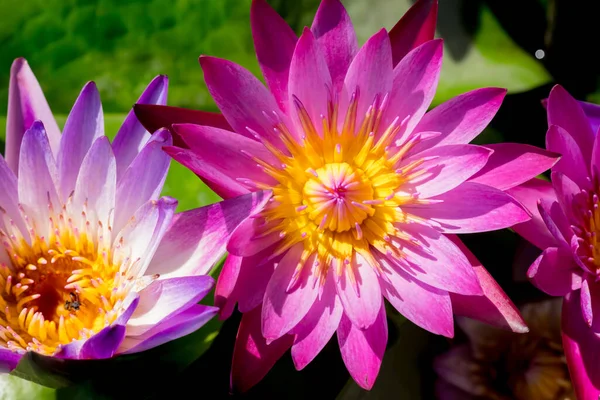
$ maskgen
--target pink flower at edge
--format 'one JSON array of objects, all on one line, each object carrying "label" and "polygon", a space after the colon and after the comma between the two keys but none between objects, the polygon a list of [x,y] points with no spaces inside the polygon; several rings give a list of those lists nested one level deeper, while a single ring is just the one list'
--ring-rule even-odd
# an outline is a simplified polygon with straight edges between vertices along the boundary
[{"label": "pink flower at edge", "polygon": [[[528,331],[519,313],[501,289],[455,234],[502,229],[531,218],[505,190],[520,184],[553,166],[557,155],[530,146],[504,143],[484,147],[467,144],[485,128],[500,106],[506,90],[491,87],[466,93],[427,112],[435,92],[442,61],[442,41],[433,39],[438,2],[419,0],[389,33],[381,29],[359,49],[350,19],[339,0],[323,0],[311,28],[305,28],[300,38],[264,0],[254,0],[251,9],[251,25],[258,59],[269,90],[245,69],[229,61],[205,56],[200,58],[207,86],[227,122],[218,127],[189,124],[199,115],[188,115],[180,122],[173,108],[154,108],[147,124],[168,124],[185,146],[166,148],[172,157],[192,170],[225,199],[261,189],[273,189],[273,198],[264,210],[238,227],[228,245],[229,254],[217,284],[215,302],[223,319],[230,315],[236,305],[244,313],[237,338],[232,367],[232,385],[243,392],[258,382],[289,348],[297,370],[306,367],[336,332],[343,359],[353,379],[367,390],[375,383],[387,342],[387,329],[383,297],[416,325],[450,338],[453,334],[453,314],[468,316],[517,332]],[[145,107],[137,107],[139,117]]]},{"label": "pink flower at edge", "polygon": [[562,320],[563,341],[570,371],[578,398],[585,399],[596,399],[600,393],[600,368],[597,362],[600,355],[600,285],[598,281],[600,261],[597,253],[600,249],[597,241],[600,225],[599,199],[600,189],[600,142],[596,133],[600,122],[600,107],[589,103],[578,102],[563,88],[557,85],[552,90],[546,103],[549,127],[546,137],[546,149],[562,155],[561,160],[552,167],[551,182],[539,179],[534,179],[508,191],[533,213],[533,220],[514,226],[515,231],[541,249],[544,253],[529,267],[528,276],[537,287],[550,295],[564,297]]}]

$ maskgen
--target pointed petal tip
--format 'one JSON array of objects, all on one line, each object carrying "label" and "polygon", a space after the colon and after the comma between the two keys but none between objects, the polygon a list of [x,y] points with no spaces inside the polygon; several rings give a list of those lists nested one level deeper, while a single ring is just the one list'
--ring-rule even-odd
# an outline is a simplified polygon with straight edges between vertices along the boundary
[{"label": "pointed petal tip", "polygon": [[19,57],[15,59],[14,60],[11,66],[11,74],[17,73],[24,67],[29,67],[28,64],[27,60],[23,57]]}]

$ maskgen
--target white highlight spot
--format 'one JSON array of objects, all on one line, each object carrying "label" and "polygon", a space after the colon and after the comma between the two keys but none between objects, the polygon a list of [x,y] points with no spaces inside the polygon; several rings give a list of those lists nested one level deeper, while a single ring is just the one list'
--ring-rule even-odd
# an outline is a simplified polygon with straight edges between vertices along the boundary
[{"label": "white highlight spot", "polygon": [[534,54],[536,58],[540,60],[544,58],[545,57],[545,53],[544,50],[540,49],[537,49]]}]

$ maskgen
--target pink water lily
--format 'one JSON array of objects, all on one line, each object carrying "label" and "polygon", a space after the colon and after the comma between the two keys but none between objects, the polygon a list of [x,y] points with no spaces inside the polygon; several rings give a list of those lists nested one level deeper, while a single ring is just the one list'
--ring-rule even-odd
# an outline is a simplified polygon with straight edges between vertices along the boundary
[{"label": "pink water lily", "polygon": [[[213,279],[206,274],[224,253],[229,236],[238,224],[262,207],[267,196],[254,193],[207,207],[175,214],[177,200],[167,197],[159,197],[171,159],[161,148],[172,143],[167,129],[150,135],[131,112],[111,144],[104,134],[102,107],[96,85],[90,81],[81,91],[61,133],[34,75],[24,59],[16,59],[11,70],[5,158],[0,156],[0,234],[3,249],[0,254],[0,371],[11,371],[27,351],[60,358],[94,359],[139,352],[191,333],[216,314],[217,308],[197,304],[213,286]],[[167,77],[159,76],[152,81],[139,99],[141,103],[164,104],[167,96]]]},{"label": "pink water lily", "polygon": [[562,154],[562,158],[552,169],[551,182],[540,179],[534,179],[508,191],[530,209],[533,215],[532,220],[515,226],[515,231],[544,251],[529,269],[528,276],[537,287],[553,296],[564,296],[562,319],[563,342],[572,378],[579,399],[597,398],[600,393],[600,368],[597,362],[600,351],[600,285],[597,280],[600,275],[600,247],[597,240],[600,227],[599,197],[600,193],[600,143],[597,132],[600,121],[600,107],[589,103],[577,102],[562,86],[554,86],[546,103],[549,127],[546,137],[546,146],[548,150]]},{"label": "pink water lily", "polygon": [[449,337],[453,336],[453,313],[475,318],[521,333],[527,329],[516,308],[455,234],[501,229],[529,219],[528,213],[505,191],[548,169],[556,160],[556,155],[530,146],[511,144],[479,146],[469,144],[487,125],[500,106],[506,90],[491,87],[466,93],[427,112],[434,96],[442,61],[442,40],[433,40],[438,3],[419,0],[389,33],[382,28],[359,49],[350,18],[339,0],[322,0],[312,25],[299,37],[264,0],[254,0],[251,9],[251,24],[257,55],[268,89],[245,68],[225,60],[204,56],[199,59],[207,85],[226,121],[213,117],[220,124],[190,123],[207,115],[183,113],[178,109],[137,106],[138,115],[146,114],[148,126],[170,125],[183,145],[165,148],[175,159],[190,168],[221,196],[227,198],[267,189],[274,193],[266,208],[237,227],[228,245],[229,254],[217,284],[215,301],[222,318],[228,317],[237,305],[243,316],[236,341],[231,378],[235,389],[246,390],[258,382],[288,349],[298,370],[309,364],[336,332],[344,363],[355,381],[366,390],[373,386],[388,342],[384,297],[409,320],[429,331]]}]

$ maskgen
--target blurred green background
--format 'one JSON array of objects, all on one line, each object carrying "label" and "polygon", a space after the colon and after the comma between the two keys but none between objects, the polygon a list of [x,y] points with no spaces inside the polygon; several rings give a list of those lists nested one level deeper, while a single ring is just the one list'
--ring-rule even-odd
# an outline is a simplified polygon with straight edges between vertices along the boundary
[{"label": "blurred green background", "polygon": [[[197,60],[200,53],[231,59],[260,76],[252,41],[249,20],[250,0],[0,0],[0,140],[4,133],[10,64],[17,57],[26,57],[41,85],[61,127],[81,87],[91,79],[97,83],[103,100],[107,133],[112,137],[148,82],[159,73],[169,75],[169,105],[217,111],[206,89]],[[473,88],[498,85],[510,91],[493,124],[476,140],[480,143],[514,141],[544,146],[545,114],[540,102],[557,81],[581,99],[595,100],[600,75],[588,55],[595,44],[594,15],[599,15],[598,4],[584,7],[565,0],[440,0],[437,35],[445,40],[445,59],[434,105]],[[94,374],[93,379],[55,391],[12,376],[0,376],[0,399],[67,398],[160,398],[196,391],[194,397],[220,398],[228,395],[228,371],[239,314],[222,324],[216,321],[192,335],[144,354],[141,358],[113,361],[90,367]],[[317,392],[325,398],[385,398],[392,393],[402,393],[401,399],[428,398],[428,358],[418,351],[432,352],[436,338],[390,314],[390,343],[380,378],[370,394],[353,385],[343,367],[335,343],[331,343],[313,363],[300,373],[294,371],[289,357],[284,357],[263,381],[243,397],[254,398],[304,398]],[[470,236],[465,241],[518,303],[529,295],[523,284],[514,284],[511,266],[521,243],[511,231]],[[409,0],[342,0],[351,15],[361,43],[383,26],[390,29],[413,2]],[[218,201],[218,197],[185,168],[173,164],[163,193],[180,199],[180,211]],[[297,32],[311,24],[319,0],[268,0]],[[42,373],[37,380],[46,381]]]}]

